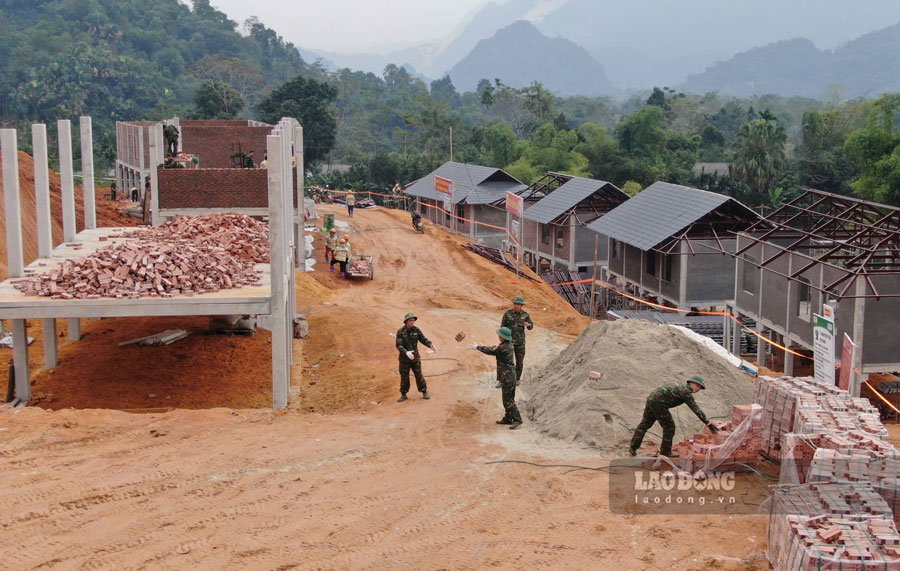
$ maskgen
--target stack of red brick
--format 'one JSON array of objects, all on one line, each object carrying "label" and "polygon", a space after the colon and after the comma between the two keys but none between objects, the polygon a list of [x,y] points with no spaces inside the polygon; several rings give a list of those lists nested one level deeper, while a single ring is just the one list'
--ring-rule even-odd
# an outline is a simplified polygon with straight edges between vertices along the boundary
[{"label": "stack of red brick", "polygon": [[169,297],[180,294],[191,295],[257,284],[260,280],[260,271],[255,269],[255,263],[268,259],[268,244],[263,225],[244,216],[228,214],[193,218],[180,217],[175,221],[154,229],[140,230],[121,237],[137,238],[102,248],[85,257],[64,260],[60,266],[43,274],[14,281],[13,286],[27,294],[62,299]]},{"label": "stack of red brick", "polygon": [[[759,450],[761,446],[762,418],[760,407],[756,405],[733,405],[732,410],[732,419],[726,423],[717,423],[718,431],[715,435],[707,429],[700,433],[695,433],[691,439],[676,443],[673,447],[673,452],[679,455],[673,461],[680,468],[687,472],[705,471],[716,468],[726,469],[730,471],[741,471],[740,463],[754,468],[759,462]],[[647,467],[654,465],[655,460],[647,461]]]},{"label": "stack of red brick", "polygon": [[776,486],[772,488],[768,535],[768,557],[775,570],[851,569],[861,571],[865,569],[900,569],[900,537],[891,519],[889,507],[870,485],[861,483],[825,484],[820,483],[795,486]]}]

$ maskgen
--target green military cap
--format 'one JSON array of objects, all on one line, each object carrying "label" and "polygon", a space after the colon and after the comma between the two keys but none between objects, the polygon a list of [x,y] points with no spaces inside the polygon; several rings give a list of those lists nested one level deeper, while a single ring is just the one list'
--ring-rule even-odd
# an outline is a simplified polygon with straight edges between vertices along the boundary
[{"label": "green military cap", "polygon": [[412,313],[407,313],[404,318],[403,321],[405,322],[410,319],[417,320],[417,316]]},{"label": "green military cap", "polygon": [[512,341],[512,334],[511,330],[507,327],[502,327],[497,330],[497,334],[502,338],[508,341]]},{"label": "green military cap", "polygon": [[523,297],[519,295],[520,296],[515,296],[512,301],[515,304],[520,304],[524,305],[525,301]]},{"label": "green military cap", "polygon": [[689,381],[687,382],[693,382],[697,384],[702,388],[700,389],[705,389],[705,383],[703,378],[699,375],[696,375],[687,380]]}]

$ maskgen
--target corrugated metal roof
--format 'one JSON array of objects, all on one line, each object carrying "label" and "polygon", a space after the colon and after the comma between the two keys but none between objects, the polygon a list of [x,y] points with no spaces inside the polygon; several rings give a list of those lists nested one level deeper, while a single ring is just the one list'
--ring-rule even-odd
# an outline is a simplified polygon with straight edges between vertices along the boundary
[{"label": "corrugated metal roof", "polygon": [[523,218],[543,224],[548,223],[564,213],[572,209],[595,193],[602,190],[608,196],[621,199],[618,202],[623,202],[629,199],[628,195],[609,182],[573,176],[572,178],[526,209]]},{"label": "corrugated metal roof", "polygon": [[[720,194],[664,182],[656,182],[588,226],[591,230],[629,244],[643,250],[649,250],[683,230],[696,221],[733,199]],[[747,208],[734,200],[742,208]],[[756,216],[749,209],[750,215]]]},{"label": "corrugated metal roof", "polygon": [[447,162],[413,184],[404,191],[408,194],[429,199],[443,201],[445,195],[436,191],[434,187],[434,176],[450,179],[453,183],[453,198],[455,203],[480,204],[485,204],[493,202],[505,197],[506,192],[518,192],[524,189],[524,185],[503,170],[490,167],[453,162]]}]

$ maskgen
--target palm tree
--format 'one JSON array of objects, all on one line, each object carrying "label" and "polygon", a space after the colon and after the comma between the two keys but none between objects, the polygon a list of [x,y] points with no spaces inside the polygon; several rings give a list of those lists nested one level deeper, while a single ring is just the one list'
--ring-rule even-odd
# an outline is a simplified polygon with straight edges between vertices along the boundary
[{"label": "palm tree", "polygon": [[786,163],[785,146],[787,138],[784,128],[774,119],[759,118],[742,125],[738,134],[738,147],[734,165],[735,177],[745,180],[759,203],[769,196],[769,189],[774,187]]}]

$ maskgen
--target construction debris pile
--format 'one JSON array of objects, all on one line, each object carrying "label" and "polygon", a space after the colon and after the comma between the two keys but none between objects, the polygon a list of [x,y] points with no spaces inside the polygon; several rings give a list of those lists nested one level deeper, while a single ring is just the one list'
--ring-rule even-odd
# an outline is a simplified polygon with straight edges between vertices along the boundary
[{"label": "construction debris pile", "polygon": [[591,292],[589,287],[584,283],[579,272],[575,270],[570,270],[566,271],[552,271],[541,274],[541,278],[556,292],[573,306],[577,310],[583,315],[591,316]]},{"label": "construction debris pile", "polygon": [[[504,267],[511,272],[518,272],[516,265],[508,260],[499,249],[470,242],[463,245],[462,247],[475,253]],[[520,276],[536,282],[536,280],[530,276],[524,273]]]},{"label": "construction debris pile", "polygon": [[132,239],[102,248],[85,257],[64,260],[61,265],[42,274],[14,281],[12,285],[27,295],[35,295],[57,299],[77,299],[161,297],[200,294],[257,284],[260,280],[260,271],[255,269],[255,263],[268,261],[268,239],[265,225],[242,215],[227,214],[198,217],[182,217],[156,228],[129,232],[121,236]]},{"label": "construction debris pile", "polygon": [[[528,397],[519,402],[520,408],[531,420],[537,429],[552,436],[586,443],[608,451],[622,451],[630,441],[634,427],[641,421],[647,395],[664,383],[683,383],[697,373],[710,381],[706,389],[696,395],[697,402],[709,417],[725,417],[731,413],[733,405],[752,401],[753,385],[748,377],[706,347],[692,340],[676,329],[638,320],[595,321],[539,374],[522,376],[523,390]],[[681,439],[700,432],[704,425],[685,407],[672,410]],[[590,378],[591,371],[602,373],[600,380]]]}]

